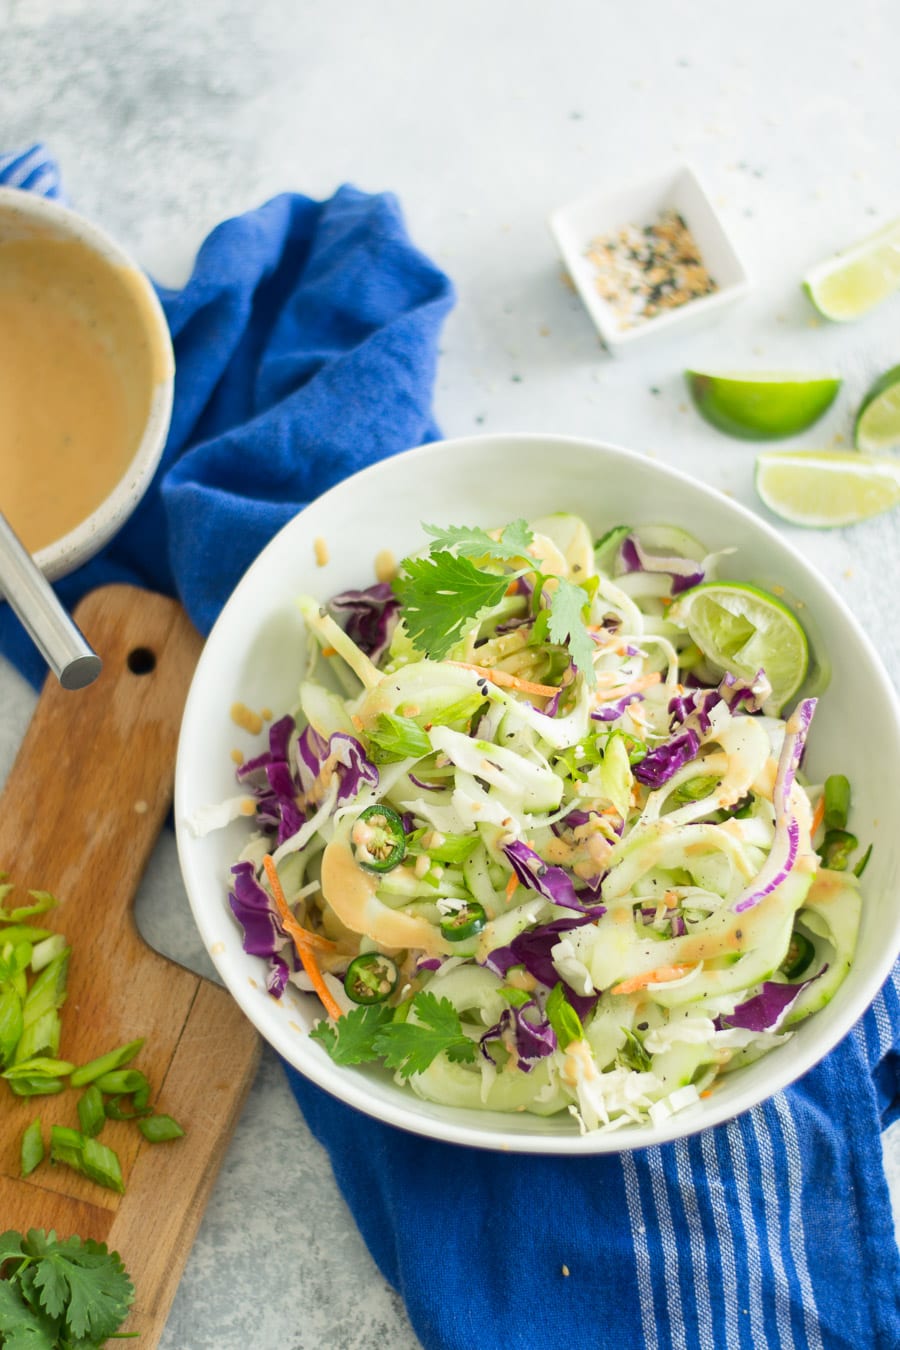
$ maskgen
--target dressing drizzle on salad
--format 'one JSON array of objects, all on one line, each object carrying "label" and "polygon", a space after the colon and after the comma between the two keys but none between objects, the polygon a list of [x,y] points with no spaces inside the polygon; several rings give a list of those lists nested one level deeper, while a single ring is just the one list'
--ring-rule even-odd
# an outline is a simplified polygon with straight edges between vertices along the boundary
[{"label": "dressing drizzle on salad", "polygon": [[318,995],[328,1012],[310,1032],[339,1065],[380,1062],[423,1099],[474,1109],[572,1114],[582,1132],[664,1120],[714,1090],[717,1079],[784,1042],[795,1024],[827,1003],[850,968],[860,913],[859,883],[849,864],[858,841],[848,832],[849,786],[839,774],[820,785],[804,783],[799,769],[817,704],[811,697],[777,708],[763,666],[751,680],[714,663],[673,617],[673,599],[714,578],[719,558],[674,526],[614,527],[597,542],[579,517],[561,514],[495,529],[423,526],[431,545],[400,563],[395,579],[320,601],[300,597],[313,652],[294,708],[269,727],[269,747],[236,767],[239,797],[196,814],[196,831],[227,825],[252,797],[256,827],[232,868],[231,907],[243,930],[245,950],[267,961],[269,993],[280,999],[289,983]]}]

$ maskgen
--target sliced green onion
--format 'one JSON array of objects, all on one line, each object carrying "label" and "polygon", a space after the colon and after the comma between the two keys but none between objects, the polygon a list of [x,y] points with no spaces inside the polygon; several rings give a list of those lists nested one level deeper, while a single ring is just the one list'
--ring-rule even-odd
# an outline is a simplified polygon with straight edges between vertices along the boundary
[{"label": "sliced green onion", "polygon": [[22,1001],[18,992],[10,986],[0,994],[0,1065],[8,1064],[13,1058],[23,1031]]},{"label": "sliced green onion", "polygon": [[138,1122],[138,1127],[145,1139],[152,1143],[160,1143],[183,1137],[185,1133],[183,1129],[171,1116],[164,1114],[151,1116]]},{"label": "sliced green onion", "polygon": [[842,831],[846,829],[850,809],[851,791],[849,781],[844,775],[836,774],[826,778],[824,786],[824,822],[826,831],[837,830]]},{"label": "sliced green onion", "polygon": [[9,1080],[9,1087],[14,1094],[21,1097],[44,1096],[57,1095],[64,1091],[66,1084],[62,1079],[38,1075]]},{"label": "sliced green onion", "polygon": [[57,1057],[61,1032],[61,1024],[58,1012],[53,1008],[42,1014],[33,1021],[29,1021],[30,1008],[27,998],[23,1007],[23,1032],[15,1053],[15,1059],[17,1063],[41,1056]]},{"label": "sliced green onion", "polygon": [[718,785],[719,779],[715,776],[704,776],[693,778],[681,784],[672,795],[672,800],[676,802],[685,803],[702,800],[712,794]]},{"label": "sliced green onion", "polygon": [[55,934],[33,946],[30,964],[32,969],[35,974],[39,973],[55,959],[63,954],[67,948],[67,940],[63,934]]},{"label": "sliced green onion", "polygon": [[476,935],[483,930],[487,922],[487,916],[484,907],[476,901],[464,902],[458,909],[444,918],[440,925],[440,932],[449,941],[462,941]]},{"label": "sliced green onion", "polygon": [[147,1103],[148,1099],[144,1093],[137,1093],[130,1096],[132,1110],[126,1111],[120,1104],[124,1098],[128,1099],[128,1094],[118,1094],[108,1098],[104,1105],[105,1116],[109,1119],[123,1121],[136,1120],[152,1114],[152,1109]]},{"label": "sliced green onion", "polygon": [[95,1137],[99,1134],[106,1120],[106,1115],[102,1093],[96,1084],[90,1084],[78,1101],[77,1107],[79,1120],[83,1134],[88,1137]]},{"label": "sliced green onion", "polygon": [[583,1025],[577,1013],[566,1000],[562,982],[558,982],[548,997],[545,1011],[549,1022],[557,1037],[561,1048],[565,1049],[570,1043],[582,1039],[584,1035]]},{"label": "sliced green onion", "polygon": [[71,1084],[75,1087],[83,1086],[114,1070],[118,1069],[127,1064],[134,1058],[145,1043],[145,1038],[140,1038],[93,1060],[75,1070],[71,1077]]},{"label": "sliced green onion", "polygon": [[124,1069],[108,1071],[93,1080],[99,1090],[103,1093],[128,1095],[142,1093],[149,1093],[149,1085],[145,1075],[140,1070]]},{"label": "sliced green onion", "polygon": [[499,992],[511,1006],[519,1007],[531,1002],[533,998],[533,994],[527,991],[514,986],[502,986]]},{"label": "sliced green onion", "polygon": [[399,970],[396,963],[389,957],[378,952],[369,952],[360,955],[350,962],[345,976],[344,987],[346,994],[354,1003],[366,1005],[382,1002],[387,999],[396,987],[399,980]]},{"label": "sliced green onion", "polygon": [[89,1178],[104,1187],[123,1193],[125,1189],[119,1158],[115,1151],[94,1138],[86,1138],[83,1144],[80,1170]]},{"label": "sliced green onion", "polygon": [[27,1060],[21,1060],[17,1059],[15,1064],[4,1072],[2,1076],[9,1080],[26,1077],[63,1077],[69,1075],[75,1067],[71,1062],[43,1056],[38,1056]]},{"label": "sliced green onion", "polygon": [[391,808],[382,804],[374,804],[360,813],[351,832],[351,838],[357,863],[369,871],[380,873],[391,871],[402,862],[406,852],[406,838],[401,818],[398,813]]},{"label": "sliced green onion", "polygon": [[28,1176],[44,1160],[45,1152],[40,1117],[37,1117],[23,1132],[20,1149],[20,1171],[23,1178]]}]

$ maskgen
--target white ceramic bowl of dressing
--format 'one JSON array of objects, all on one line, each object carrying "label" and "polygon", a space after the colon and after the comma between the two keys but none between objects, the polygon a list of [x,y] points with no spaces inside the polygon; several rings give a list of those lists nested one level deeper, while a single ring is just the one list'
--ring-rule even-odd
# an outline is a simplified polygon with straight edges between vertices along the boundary
[{"label": "white ceramic bowl of dressing", "polygon": [[[175,819],[182,872],[197,925],[222,979],[247,1015],[276,1050],[307,1077],[346,1103],[393,1125],[449,1142],[520,1152],[570,1154],[613,1152],[659,1144],[731,1119],[806,1073],[849,1032],[888,976],[900,946],[900,836],[894,825],[900,808],[900,705],[895,691],[861,626],[818,572],[768,524],[723,495],[662,464],[616,447],[570,437],[512,434],[479,436],[434,444],[390,458],[338,484],[288,523],[254,562],[226,604],[204,647],[187,701],[176,766]],[[398,559],[425,544],[421,521],[489,527],[558,510],[577,513],[598,535],[614,524],[665,522],[688,529],[711,550],[734,549],[719,565],[722,576],[782,590],[801,616],[818,664],[827,671],[804,763],[811,783],[839,770],[849,776],[854,796],[849,828],[874,850],[863,881],[863,914],[854,963],[828,1006],[798,1025],[792,1038],[755,1062],[719,1079],[713,1094],[659,1125],[638,1125],[582,1135],[567,1112],[550,1117],[452,1108],[422,1100],[379,1068],[337,1066],[307,1033],[321,1013],[316,999],[289,985],[281,1001],[267,994],[265,961],[247,954],[227,901],[231,867],[252,830],[244,819],[197,839],[187,824],[199,808],[235,796],[233,746],[249,757],[267,746],[266,731],[254,737],[234,724],[232,705],[271,710],[275,719],[294,706],[305,667],[307,636],[295,599],[302,592],[325,600],[341,591],[373,584],[375,557],[387,547]],[[317,539],[327,544],[327,562],[317,563]]]},{"label": "white ceramic bowl of dressing", "polygon": [[71,210],[24,191],[0,188],[0,507],[48,579],[66,575],[96,553],[125,524],[152,480],[166,440],[173,398],[174,362],[166,319],[149,279],[106,233]]}]

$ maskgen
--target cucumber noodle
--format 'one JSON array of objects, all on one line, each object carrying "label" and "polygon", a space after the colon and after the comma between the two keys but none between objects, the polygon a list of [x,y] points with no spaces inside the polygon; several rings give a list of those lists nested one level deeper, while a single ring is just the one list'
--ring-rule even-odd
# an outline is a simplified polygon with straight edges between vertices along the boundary
[{"label": "cucumber noodle", "polygon": [[[267,890],[261,859],[273,853],[287,902],[302,927],[324,939],[315,961],[339,1010],[354,1011],[343,982],[350,961],[370,951],[392,957],[400,976],[388,1002],[411,1020],[410,1000],[423,989],[454,1005],[462,1033],[479,1048],[468,1063],[439,1052],[427,1068],[398,1079],[423,1098],[455,1107],[550,1114],[569,1110],[583,1131],[662,1121],[714,1089],[719,1078],[789,1038],[789,1027],[827,1003],[850,967],[859,919],[859,889],[854,875],[824,870],[812,842],[813,817],[823,787],[802,784],[797,774],[816,701],[804,700],[783,720],[762,669],[751,682],[714,665],[669,616],[673,596],[715,575],[716,558],[683,531],[664,526],[612,530],[597,546],[580,518],[559,514],[533,522],[530,552],[517,560],[481,557],[479,569],[511,577],[502,601],[464,626],[444,661],[428,660],[414,647],[386,584],[336,597],[328,607],[300,598],[312,648],[295,709],[271,725],[269,748],[237,769],[241,795],[194,816],[198,834],[249,814],[255,829],[235,863],[231,905],[244,930],[245,949],[268,961],[270,993],[280,998],[287,983],[313,990]],[[553,593],[555,576],[585,588],[595,677],[587,679],[538,617]],[[381,873],[359,864],[368,834],[360,814],[377,803],[401,819],[407,848],[401,864]],[[480,913],[480,932],[451,924]],[[534,558],[546,580],[535,588]]]}]

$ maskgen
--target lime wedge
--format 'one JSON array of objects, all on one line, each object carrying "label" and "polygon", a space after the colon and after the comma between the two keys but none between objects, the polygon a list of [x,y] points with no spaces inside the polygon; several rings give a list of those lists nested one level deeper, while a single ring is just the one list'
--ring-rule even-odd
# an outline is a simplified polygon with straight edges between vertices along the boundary
[{"label": "lime wedge", "polygon": [[824,528],[850,525],[886,511],[900,502],[900,459],[887,456],[838,451],[770,452],[758,455],[755,481],[758,494],[769,509],[782,518],[796,525]]},{"label": "lime wedge", "polygon": [[863,316],[900,287],[900,220],[896,220],[873,235],[811,269],[803,279],[803,285],[814,305],[823,316],[834,321],[847,321]]},{"label": "lime wedge", "polygon": [[752,585],[722,581],[703,583],[684,593],[669,610],[667,617],[687,630],[692,640],[716,667],[751,682],[762,667],[772,686],[771,706],[779,711],[803,683],[809,664],[808,643],[803,629],[791,611],[773,595]]},{"label": "lime wedge", "polygon": [[854,427],[854,444],[859,451],[878,454],[900,446],[900,364],[889,370],[874,383],[864,398],[857,415]]},{"label": "lime wedge", "polygon": [[730,435],[746,439],[771,439],[794,435],[806,429],[821,417],[836,397],[841,381],[832,375],[767,372],[748,373],[702,372],[688,370],[685,376],[693,401],[701,415],[716,428]]}]

